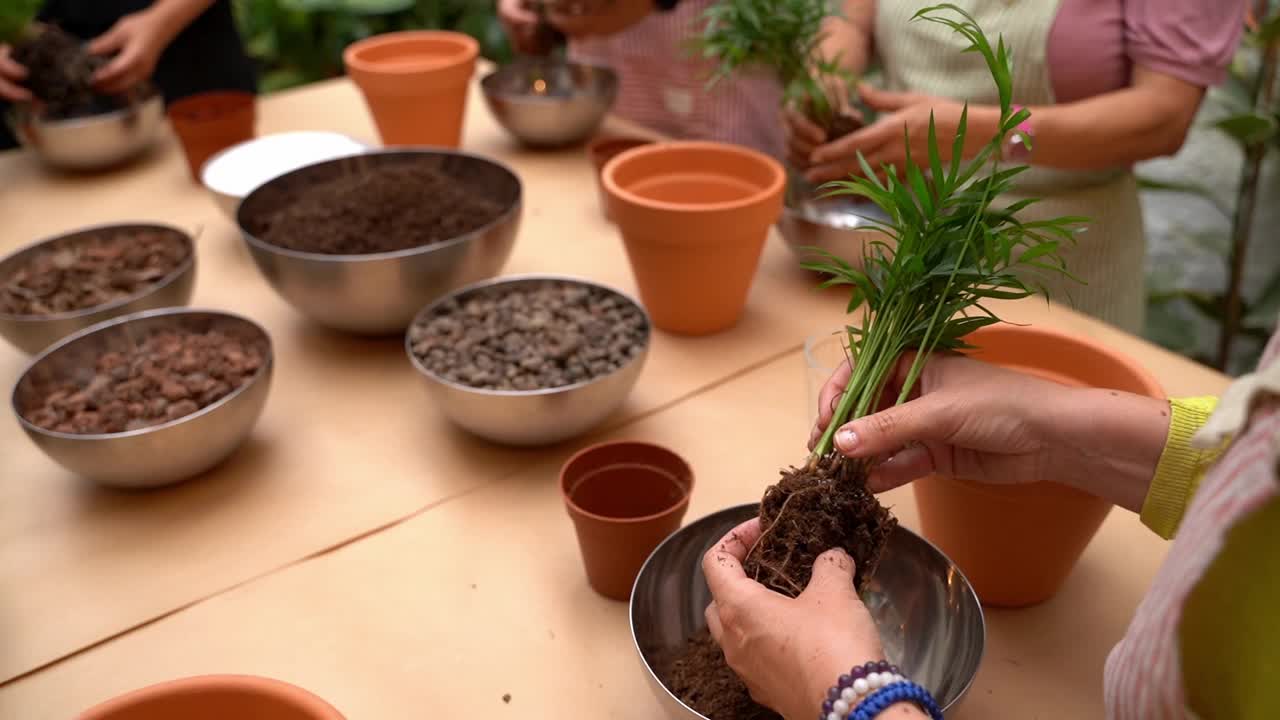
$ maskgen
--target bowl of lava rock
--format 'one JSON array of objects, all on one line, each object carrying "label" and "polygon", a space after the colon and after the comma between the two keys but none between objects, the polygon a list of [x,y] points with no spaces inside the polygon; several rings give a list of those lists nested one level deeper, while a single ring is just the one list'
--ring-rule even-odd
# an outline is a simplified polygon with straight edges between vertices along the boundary
[{"label": "bowl of lava rock", "polygon": [[122,95],[102,95],[92,89],[92,76],[109,59],[87,53],[82,42],[56,26],[35,23],[28,28],[12,49],[12,58],[27,68],[28,74],[23,82],[40,103],[17,103],[8,114],[8,121],[19,141],[53,167],[78,171],[102,170],[125,162],[141,154],[154,143],[164,122],[164,102],[158,91],[147,82]]},{"label": "bowl of lava rock", "polygon": [[529,275],[504,278],[469,286],[442,298],[422,310],[407,331],[406,348],[411,362],[424,378],[433,401],[450,420],[474,434],[499,443],[523,446],[547,445],[578,436],[599,425],[621,406],[642,371],[652,331],[647,313],[635,300],[612,288],[584,280],[550,275]]},{"label": "bowl of lava rock", "polygon": [[438,149],[376,151],[312,164],[267,181],[241,201],[236,217],[252,258],[273,288],[299,312],[328,327],[354,333],[378,335],[401,333],[423,305],[458,287],[497,275],[512,250],[522,211],[522,186],[514,172],[497,162],[464,153]]},{"label": "bowl of lava rock", "polygon": [[192,296],[195,274],[195,248],[190,234],[161,224],[111,224],[87,228],[41,240],[0,259],[0,334],[24,352],[35,354],[63,337],[104,320],[143,310],[186,305]]},{"label": "bowl of lava rock", "polygon": [[41,450],[70,471],[106,486],[125,488],[160,487],[206,472],[227,457],[248,437],[264,406],[272,373],[272,346],[265,330],[248,319],[229,313],[180,308],[146,311],[103,322],[66,338],[36,357],[20,377],[13,390],[12,406],[22,428]]}]

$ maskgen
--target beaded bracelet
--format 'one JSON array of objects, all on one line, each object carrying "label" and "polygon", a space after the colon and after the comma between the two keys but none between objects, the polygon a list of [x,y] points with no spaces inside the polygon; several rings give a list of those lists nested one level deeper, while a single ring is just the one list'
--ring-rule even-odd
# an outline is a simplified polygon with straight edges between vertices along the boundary
[{"label": "beaded bracelet", "polygon": [[903,702],[913,702],[933,720],[943,720],[943,716],[940,708],[927,690],[912,682],[904,680],[872,692],[848,716],[848,720],[874,720],[879,714],[892,705]]},{"label": "beaded bracelet", "polygon": [[854,708],[858,706],[863,697],[884,687],[897,683],[905,682],[906,678],[900,675],[897,667],[884,660],[869,662],[852,669],[849,674],[840,676],[836,685],[831,687],[823,704],[819,720],[845,720],[846,715]]}]

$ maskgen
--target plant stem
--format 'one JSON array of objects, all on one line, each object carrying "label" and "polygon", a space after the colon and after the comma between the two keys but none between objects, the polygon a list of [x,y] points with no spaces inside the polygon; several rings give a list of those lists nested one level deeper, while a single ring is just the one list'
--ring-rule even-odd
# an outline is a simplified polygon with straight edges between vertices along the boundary
[{"label": "plant stem", "polygon": [[[1217,362],[1218,369],[1226,372],[1229,366],[1233,342],[1240,329],[1243,276],[1258,196],[1261,170],[1268,148],[1267,143],[1255,143],[1246,147],[1240,188],[1232,224],[1232,244],[1229,265],[1229,280],[1224,300],[1223,321],[1219,338]],[[1254,94],[1254,110],[1260,113],[1270,112],[1274,101],[1280,39],[1272,39],[1265,48]],[[1255,12],[1260,21],[1268,16],[1269,0],[1258,0]]]}]

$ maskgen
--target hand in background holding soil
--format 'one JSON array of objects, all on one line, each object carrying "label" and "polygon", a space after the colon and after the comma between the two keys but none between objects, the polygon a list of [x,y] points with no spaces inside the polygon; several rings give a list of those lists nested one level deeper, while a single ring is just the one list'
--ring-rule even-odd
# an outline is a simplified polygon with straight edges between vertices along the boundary
[{"label": "hand in background holding soil", "polygon": [[[873,468],[867,487],[880,493],[934,473],[972,481],[995,483],[1051,481],[1069,485],[1137,512],[1141,507],[1161,456],[1169,425],[1169,402],[1118,391],[1070,387],[961,356],[936,354],[925,366],[909,401],[848,423],[834,435],[837,451],[850,458],[888,458]],[[847,362],[827,381],[819,397],[819,418],[810,440],[811,447],[830,421],[832,409],[852,373]],[[883,393],[887,404],[897,397],[915,354],[903,354]]]},{"label": "hand in background holding soil", "polygon": [[153,8],[123,16],[106,32],[91,41],[87,48],[89,53],[99,56],[110,56],[109,62],[95,73],[92,80],[95,89],[106,94],[121,94],[150,78],[164,50],[186,24],[178,24],[154,5]]},{"label": "hand in background holding soil", "polygon": [[794,600],[772,591],[747,576],[741,563],[761,534],[759,519],[752,519],[735,528],[706,553],[701,564],[714,600],[705,612],[711,635],[720,646],[729,665],[746,684],[754,700],[781,713],[787,720],[807,720],[820,710],[828,688],[853,667],[884,658],[877,627],[854,587],[854,561],[843,550],[835,549],[818,556],[808,587]]},{"label": "hand in background holding soil", "polygon": [[27,69],[20,63],[13,59],[11,46],[7,44],[0,44],[0,97],[11,102],[27,102],[33,99],[32,94],[23,84],[28,75]]}]

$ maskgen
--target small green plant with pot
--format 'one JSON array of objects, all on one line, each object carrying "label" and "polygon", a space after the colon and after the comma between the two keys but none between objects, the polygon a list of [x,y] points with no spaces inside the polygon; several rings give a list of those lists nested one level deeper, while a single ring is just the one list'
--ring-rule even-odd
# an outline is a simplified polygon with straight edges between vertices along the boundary
[{"label": "small green plant with pot", "polygon": [[[860,195],[877,204],[891,219],[882,226],[888,238],[869,243],[861,269],[831,255],[805,266],[828,276],[822,287],[849,286],[848,312],[863,308],[860,318],[846,329],[852,375],[806,465],[784,473],[782,481],[767,490],[761,504],[762,537],[748,555],[746,567],[761,583],[795,596],[807,583],[817,554],[839,544],[856,559],[860,582],[870,575],[892,527],[892,520],[865,487],[866,464],[845,460],[833,451],[833,434],[844,423],[907,400],[933,351],[967,349],[966,335],[1002,320],[985,304],[990,300],[1017,300],[1042,291],[1044,277],[1069,274],[1059,251],[1074,240],[1086,219],[1072,216],[1024,223],[1017,215],[1037,200],[1028,198],[998,210],[993,204],[1028,167],[1001,165],[1001,147],[1030,112],[1012,105],[1012,61],[1001,37],[993,47],[972,16],[954,4],[940,4],[921,9],[912,20],[941,24],[964,36],[986,63],[998,91],[1001,113],[1000,130],[971,160],[962,160],[967,130],[967,106],[945,162],[934,124],[930,122],[927,159],[907,156],[904,168],[884,167],[882,180],[861,156],[863,176],[825,186],[831,195]],[[896,398],[884,398],[885,388],[901,356],[908,351],[918,351]]]},{"label": "small green plant with pot", "polygon": [[728,77],[749,66],[768,68],[774,73],[784,90],[784,103],[800,110],[833,137],[845,135],[857,126],[852,118],[841,113],[851,93],[855,78],[840,65],[839,58],[826,56],[820,48],[825,35],[821,27],[827,18],[839,16],[830,0],[721,0],[704,11],[702,18],[705,23],[697,43],[704,56],[718,63],[712,82]]}]

